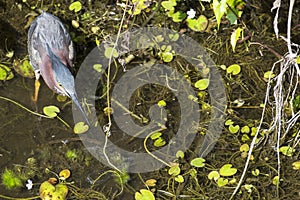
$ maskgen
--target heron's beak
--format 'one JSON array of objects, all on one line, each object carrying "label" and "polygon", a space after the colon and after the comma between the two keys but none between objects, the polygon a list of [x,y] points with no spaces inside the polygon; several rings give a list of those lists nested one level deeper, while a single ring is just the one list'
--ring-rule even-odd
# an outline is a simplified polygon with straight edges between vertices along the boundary
[{"label": "heron's beak", "polygon": [[90,124],[86,114],[83,109],[79,101],[78,100],[77,95],[75,94],[69,94],[69,96],[71,99],[79,109],[85,119],[85,120],[90,127]]}]

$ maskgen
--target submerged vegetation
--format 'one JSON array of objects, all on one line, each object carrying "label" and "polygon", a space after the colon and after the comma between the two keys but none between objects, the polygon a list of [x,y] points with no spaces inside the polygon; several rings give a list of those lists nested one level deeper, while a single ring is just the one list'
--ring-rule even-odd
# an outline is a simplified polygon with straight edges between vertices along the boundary
[{"label": "submerged vegetation", "polygon": [[[0,199],[134,199],[138,200],[175,199],[299,199],[298,181],[300,177],[299,144],[300,93],[298,88],[300,72],[299,37],[299,3],[272,1],[210,0],[189,1],[175,0],[148,1],[144,0],[94,1],[38,1],[25,0],[21,1],[1,1],[1,27],[7,27],[1,36],[0,63],[0,91],[1,113],[0,166],[1,176]],[[93,97],[87,96],[83,100],[87,113],[94,113],[91,101],[95,101],[95,114],[98,120],[89,127],[82,122],[72,124],[70,103],[65,97],[55,96],[44,87],[36,106],[31,101],[34,75],[30,67],[26,49],[28,27],[41,10],[49,12],[59,17],[68,28],[76,49],[76,71],[93,48],[101,49],[96,63],[92,64],[91,69],[99,82]],[[160,162],[163,167],[141,173],[132,171],[134,161],[124,157],[118,152],[111,152],[109,141],[127,151],[146,154],[153,159],[153,163],[139,162],[139,168],[148,169]],[[126,95],[118,98],[129,99],[128,106],[114,97],[113,92],[124,75],[138,67],[135,76],[145,84],[131,92],[133,85],[127,84],[122,89]],[[137,27],[162,27],[174,31],[163,34],[150,32],[146,37],[138,32],[129,32]],[[123,116],[127,117],[142,129],[128,129],[134,133],[127,134],[126,125],[128,121],[118,124],[118,112],[112,105],[120,109]],[[224,97],[214,96],[216,72],[221,75],[225,93]],[[195,105],[200,120],[193,123],[193,127],[181,128],[180,124],[189,124],[189,118],[182,113],[189,115]],[[197,55],[193,45],[185,45],[184,41],[187,36],[204,48],[207,54]],[[105,133],[104,142],[89,136],[89,130],[98,126]],[[212,121],[223,131],[219,136],[215,136],[210,126]],[[99,149],[88,149],[81,143],[82,136]],[[97,160],[91,151],[100,151],[108,165]],[[148,76],[153,80],[158,76],[162,76],[163,85],[147,81]],[[176,140],[175,135],[181,131],[187,134],[180,140]],[[162,66],[168,66],[177,72],[170,73]],[[192,143],[185,149],[190,137],[194,138]],[[172,145],[183,147],[174,152]],[[137,43],[130,40],[135,37],[139,37]],[[178,93],[188,99],[183,102]],[[214,63],[208,61],[209,54]],[[126,80],[137,80],[129,76]],[[91,74],[87,79],[94,80]],[[169,150],[160,152],[163,147]],[[184,49],[191,54],[185,55]],[[160,73],[153,70],[158,68]]]}]

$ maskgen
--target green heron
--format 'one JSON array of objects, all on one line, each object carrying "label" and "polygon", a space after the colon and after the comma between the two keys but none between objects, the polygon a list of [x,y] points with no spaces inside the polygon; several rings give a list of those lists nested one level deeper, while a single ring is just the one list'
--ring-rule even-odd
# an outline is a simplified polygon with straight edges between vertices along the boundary
[{"label": "green heron", "polygon": [[44,12],[36,18],[31,24],[28,33],[28,49],[30,62],[34,70],[36,79],[35,82],[35,91],[33,99],[36,103],[38,97],[38,93],[40,85],[39,80],[40,75],[42,76],[45,82],[51,90],[61,95],[68,96],[77,106],[82,113],[87,123],[89,124],[87,117],[80,104],[75,89],[74,78],[69,69],[69,68],[73,67],[74,50],[73,43],[69,34],[60,19],[46,12]]}]

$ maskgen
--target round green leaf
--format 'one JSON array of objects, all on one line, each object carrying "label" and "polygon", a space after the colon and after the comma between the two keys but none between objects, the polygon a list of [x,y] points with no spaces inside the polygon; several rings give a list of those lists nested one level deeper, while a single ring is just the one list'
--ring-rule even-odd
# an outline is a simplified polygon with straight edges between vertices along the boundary
[{"label": "round green leaf", "polygon": [[179,175],[175,177],[175,181],[179,183],[183,183],[184,181],[184,179],[182,175]]},{"label": "round green leaf", "polygon": [[166,143],[166,141],[162,138],[160,137],[154,141],[154,146],[157,147],[161,147],[165,145]]},{"label": "round green leaf", "polygon": [[14,76],[14,75],[11,70],[11,69],[6,66],[2,64],[0,64],[0,80],[1,80],[3,81],[12,79]]},{"label": "round green leaf", "polygon": [[204,167],[205,165],[205,159],[201,158],[196,158],[191,161],[191,165],[195,167]]},{"label": "round green leaf", "polygon": [[168,171],[169,175],[175,176],[179,175],[181,171],[179,166],[177,165],[175,165],[171,167],[170,168]]},{"label": "round green leaf", "polygon": [[240,128],[239,125],[235,125],[234,127],[234,125],[230,125],[229,128],[230,133],[234,133],[233,134],[238,132]]},{"label": "round green leaf", "polygon": [[161,59],[165,62],[171,62],[173,59],[173,54],[170,52],[163,52],[161,55]]},{"label": "round green leaf", "polygon": [[216,181],[220,178],[220,174],[216,171],[212,171],[208,174],[208,177],[211,181],[213,178],[215,182]]},{"label": "round green leaf", "polygon": [[249,126],[245,125],[247,126],[243,126],[241,130],[242,133],[249,133],[250,131],[250,130]]},{"label": "round green leaf", "polygon": [[188,19],[186,20],[187,22],[188,27],[194,31],[199,32],[205,31],[208,25],[208,20],[205,15],[200,15],[198,19]]},{"label": "round green leaf", "polygon": [[105,53],[104,53],[106,58],[108,58],[109,60],[110,56],[111,56],[115,58],[117,58],[119,55],[116,49],[112,47],[109,47],[105,49]]},{"label": "round green leaf", "polygon": [[184,158],[184,152],[180,150],[179,149],[176,153],[176,158]]},{"label": "round green leaf", "polygon": [[57,116],[57,113],[61,112],[60,111],[58,107],[54,106],[45,106],[43,109],[44,114],[48,116],[49,117],[53,118]]},{"label": "round green leaf", "polygon": [[151,134],[150,138],[153,140],[160,138],[162,134],[161,132],[156,132],[152,134]]},{"label": "round green leaf", "polygon": [[102,64],[94,64],[93,67],[93,69],[97,71],[97,72],[101,72],[102,70]]},{"label": "round green leaf", "polygon": [[236,75],[240,73],[241,69],[240,65],[236,64],[232,64],[234,65],[230,65],[226,70],[227,73],[229,74]]},{"label": "round green leaf", "polygon": [[280,152],[284,155],[291,157],[296,150],[292,147],[290,146],[283,146],[279,148],[279,152]]},{"label": "round green leaf", "polygon": [[82,4],[78,1],[73,2],[69,7],[69,10],[72,10],[70,11],[74,10],[76,12],[80,11],[82,8]]},{"label": "round green leaf", "polygon": [[166,106],[166,102],[163,100],[161,100],[156,104],[160,107],[165,107]]},{"label": "round green leaf", "polygon": [[145,189],[141,189],[140,192],[136,192],[135,195],[135,200],[155,200],[155,198],[153,194],[150,190]]},{"label": "round green leaf", "polygon": [[232,168],[232,164],[227,164],[223,165],[220,169],[219,172],[221,176],[227,176],[225,177],[230,176],[231,176],[235,174],[236,174],[237,170],[236,168]]},{"label": "round green leaf", "polygon": [[81,134],[86,132],[89,128],[89,126],[84,124],[84,122],[79,122],[77,123],[76,123],[73,129],[74,133],[77,134]]},{"label": "round green leaf", "polygon": [[203,78],[205,79],[201,79],[199,80],[195,83],[195,87],[199,89],[200,90],[204,90],[208,88],[209,84],[209,79]]},{"label": "round green leaf", "polygon": [[228,184],[228,179],[221,178],[220,177],[217,181],[218,186],[221,187],[222,187]]},{"label": "round green leaf", "polygon": [[16,72],[22,76],[28,78],[34,78],[35,75],[32,67],[30,64],[29,60],[28,59],[22,60],[15,59],[13,63],[13,67]]},{"label": "round green leaf", "polygon": [[172,1],[168,0],[170,1],[164,1],[161,3],[162,7],[166,9],[166,10],[170,10],[175,9],[173,8],[177,5],[176,1]]}]

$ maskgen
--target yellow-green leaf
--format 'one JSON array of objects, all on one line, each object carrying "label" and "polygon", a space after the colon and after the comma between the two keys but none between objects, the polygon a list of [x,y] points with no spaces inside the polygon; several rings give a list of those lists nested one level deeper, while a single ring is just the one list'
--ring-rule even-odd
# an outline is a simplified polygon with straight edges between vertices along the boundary
[{"label": "yellow-green leaf", "polygon": [[11,70],[11,69],[6,66],[2,64],[0,64],[0,80],[1,80],[3,81],[12,79],[14,76],[14,75]]},{"label": "yellow-green leaf", "polygon": [[83,123],[85,122],[80,122],[76,123],[73,129],[74,133],[77,134],[81,134],[86,132],[89,128],[89,126],[85,124]]},{"label": "yellow-green leaf", "polygon": [[292,147],[288,146],[283,146],[279,148],[279,152],[280,152],[285,155],[291,157],[295,151],[296,150]]},{"label": "yellow-green leaf", "polygon": [[175,177],[175,181],[179,183],[183,183],[184,181],[184,177],[181,175],[179,175]]},{"label": "yellow-green leaf", "polygon": [[231,176],[235,174],[236,174],[237,170],[236,168],[232,168],[232,164],[227,164],[223,165],[220,169],[219,172],[221,176],[227,176],[225,177],[230,176]]},{"label": "yellow-green leaf", "polygon": [[43,109],[44,114],[48,116],[49,117],[53,118],[57,116],[57,113],[61,112],[60,111],[58,107],[54,106],[45,106]]},{"label": "yellow-green leaf", "polygon": [[71,10],[74,10],[74,12],[77,12],[81,10],[82,8],[82,4],[78,1],[73,2],[71,5],[70,3],[69,10],[73,11]]},{"label": "yellow-green leaf", "polygon": [[135,193],[135,200],[155,200],[155,198],[153,194],[150,190],[145,189],[141,189],[140,191]]},{"label": "yellow-green leaf", "polygon": [[240,37],[241,33],[243,30],[242,28],[238,28],[232,32],[231,37],[231,44],[233,51],[234,53],[235,51],[236,44],[238,40]]},{"label": "yellow-green leaf", "polygon": [[213,178],[215,182],[216,181],[220,178],[220,174],[216,171],[211,171],[208,175],[208,179],[212,180]]},{"label": "yellow-green leaf", "polygon": [[177,165],[173,165],[175,166],[171,166],[168,171],[169,175],[175,176],[179,175],[181,171],[179,166]]},{"label": "yellow-green leaf", "polygon": [[104,53],[105,55],[105,57],[109,59],[110,57],[111,56],[115,58],[117,58],[119,55],[116,49],[112,47],[107,47],[109,48],[106,48]]},{"label": "yellow-green leaf", "polygon": [[209,79],[204,79],[206,78],[198,80],[195,84],[195,87],[199,89],[200,90],[204,90],[208,88],[209,84]]},{"label": "yellow-green leaf", "polygon": [[229,74],[236,75],[240,73],[241,69],[240,65],[236,64],[233,64],[229,66],[226,70],[227,73]]},{"label": "yellow-green leaf", "polygon": [[228,184],[228,179],[223,178],[219,178],[217,181],[218,186],[221,187],[222,187]]},{"label": "yellow-green leaf", "polygon": [[205,159],[198,157],[200,158],[196,158],[191,161],[191,165],[195,167],[204,167],[205,165]]}]

